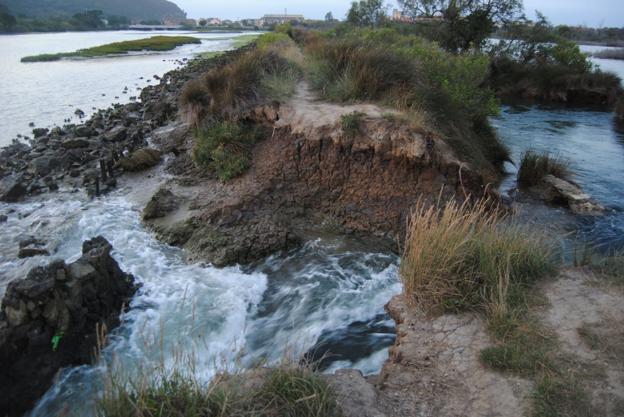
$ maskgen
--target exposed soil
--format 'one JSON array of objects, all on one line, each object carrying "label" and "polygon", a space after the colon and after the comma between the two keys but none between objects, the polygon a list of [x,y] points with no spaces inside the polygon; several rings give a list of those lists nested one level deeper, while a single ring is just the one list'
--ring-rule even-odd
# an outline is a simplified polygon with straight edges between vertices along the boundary
[{"label": "exposed soil", "polygon": [[569,361],[577,368],[580,374],[577,379],[591,399],[592,405],[600,416],[624,416],[624,293],[621,288],[608,285],[595,276],[589,270],[571,269],[563,272],[559,279],[544,286],[544,293],[551,305],[542,314],[542,321],[556,333],[561,344],[562,353],[570,355]]},{"label": "exposed soil", "polygon": [[[485,191],[483,178],[468,165],[461,162],[442,139],[416,130],[407,125],[382,117],[388,110],[372,105],[342,106],[318,101],[302,83],[293,99],[280,107],[259,107],[254,112],[254,122],[265,126],[269,132],[266,138],[255,146],[251,168],[243,176],[224,183],[199,172],[190,161],[192,138],[189,132],[184,135],[184,125],[179,125],[180,134],[163,135],[152,143],[164,148],[172,146],[173,139],[180,155],[168,165],[168,170],[177,176],[168,185],[174,195],[189,195],[190,202],[179,209],[187,211],[183,217],[176,210],[153,223],[161,238],[171,244],[181,245],[197,258],[210,261],[217,265],[251,262],[280,250],[286,250],[298,244],[312,230],[324,228],[350,233],[364,233],[391,240],[401,235],[410,209],[418,198],[436,199],[439,195],[444,199],[483,195]],[[355,111],[363,113],[359,131],[348,135],[341,129],[341,116]],[[187,192],[190,185],[194,192]]]}]

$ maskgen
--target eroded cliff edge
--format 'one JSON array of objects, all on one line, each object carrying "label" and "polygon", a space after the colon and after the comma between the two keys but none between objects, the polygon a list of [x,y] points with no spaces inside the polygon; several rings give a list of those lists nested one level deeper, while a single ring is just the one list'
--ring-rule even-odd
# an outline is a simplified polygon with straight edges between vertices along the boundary
[{"label": "eroded cliff edge", "polygon": [[[257,124],[263,125],[268,136],[254,147],[251,168],[242,176],[226,182],[207,176],[196,168],[191,160],[193,141],[191,129],[183,123],[155,133],[154,144],[162,149],[177,148],[178,156],[169,160],[166,170],[176,175],[162,186],[167,190],[156,194],[151,204],[159,207],[159,199],[170,193],[178,204],[170,205],[154,219],[152,214],[146,216],[161,238],[168,243],[183,246],[196,258],[210,261],[217,265],[251,262],[280,250],[287,250],[308,236],[327,229],[343,233],[362,233],[391,241],[402,235],[408,212],[418,198],[440,199],[478,197],[488,192],[486,179],[468,164],[461,161],[442,138],[415,129],[388,116],[392,112],[375,105],[339,105],[317,101],[304,83],[298,86],[296,95],[285,104],[259,107],[249,116]],[[362,120],[356,132],[345,132],[341,125],[341,117],[354,112],[361,114]]]}]

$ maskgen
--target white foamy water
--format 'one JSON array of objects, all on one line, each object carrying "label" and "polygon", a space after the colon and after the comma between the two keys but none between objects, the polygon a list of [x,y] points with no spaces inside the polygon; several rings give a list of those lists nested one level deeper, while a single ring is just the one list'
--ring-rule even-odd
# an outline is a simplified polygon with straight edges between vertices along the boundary
[{"label": "white foamy water", "polygon": [[[336,349],[349,354],[336,356],[329,365],[330,370],[342,367],[355,367],[366,373],[378,372],[387,356],[387,347],[394,339],[387,333],[377,334],[374,327],[367,331],[368,323],[379,319],[385,303],[401,289],[398,279],[396,256],[369,252],[364,242],[349,242],[339,238],[318,239],[285,256],[274,256],[251,270],[234,267],[219,269],[207,264],[187,264],[182,251],[160,243],[142,226],[138,210],[121,191],[106,198],[88,201],[77,195],[61,194],[45,201],[25,204],[0,205],[0,215],[14,209],[3,229],[11,232],[1,236],[3,284],[22,276],[34,265],[45,264],[53,258],[62,258],[69,262],[80,257],[82,241],[102,234],[114,247],[113,255],[123,270],[133,274],[142,287],[132,301],[130,310],[122,316],[122,325],[113,332],[104,356],[128,372],[161,365],[171,368],[183,366],[186,357],[191,356],[194,368],[186,368],[202,381],[209,381],[216,371],[249,367],[258,362],[277,363],[287,356],[297,358],[315,347],[319,339],[331,335],[332,346],[319,345],[316,349]],[[100,392],[105,369],[101,366],[84,366],[63,371],[60,381],[47,393],[31,416],[52,417],[64,410],[82,416],[92,415],[95,400]],[[30,235],[45,237],[54,251],[53,256],[19,260],[13,257],[20,237]],[[346,329],[359,322],[357,339]]]}]

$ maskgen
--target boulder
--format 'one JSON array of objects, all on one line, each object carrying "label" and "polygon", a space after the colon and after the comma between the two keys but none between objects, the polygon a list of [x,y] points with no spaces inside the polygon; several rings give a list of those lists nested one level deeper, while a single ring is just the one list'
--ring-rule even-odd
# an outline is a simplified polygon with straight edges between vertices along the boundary
[{"label": "boulder", "polygon": [[153,167],[159,163],[161,158],[161,154],[158,150],[150,148],[141,148],[134,152],[128,157],[120,159],[119,164],[125,171],[133,172],[140,171]]},{"label": "boulder", "polygon": [[127,128],[121,125],[119,125],[114,127],[107,132],[103,135],[106,140],[112,142],[119,142],[125,140],[127,136]]},{"label": "boulder", "polygon": [[67,139],[62,142],[61,146],[66,149],[70,149],[85,148],[90,146],[91,145],[91,141],[84,137],[77,137],[79,138],[75,138]]},{"label": "boulder", "polygon": [[103,238],[98,237],[83,244],[82,258],[69,265],[62,261],[54,261],[47,266],[33,268],[24,279],[14,281],[9,284],[2,302],[0,314],[0,373],[0,415],[11,417],[23,416],[50,387],[58,371],[62,368],[90,363],[97,341],[97,327],[110,330],[119,324],[119,315],[136,289],[132,276],[123,272],[111,255],[112,246]]},{"label": "boulder", "polygon": [[31,167],[34,172],[38,175],[43,177],[48,175],[55,169],[60,166],[60,161],[56,158],[52,156],[47,155],[43,155],[36,158],[31,161]]},{"label": "boulder", "polygon": [[0,201],[7,202],[14,202],[18,201],[21,197],[25,196],[27,192],[27,187],[21,182],[21,177],[13,176],[6,176],[0,180]]},{"label": "boulder", "polygon": [[6,215],[0,215],[0,223],[4,223],[7,222],[8,218]]},{"label": "boulder", "polygon": [[32,131],[34,138],[39,138],[48,134],[49,132],[50,131],[46,128],[35,128],[37,129],[33,129]]},{"label": "boulder", "polygon": [[599,215],[604,213],[605,209],[603,206],[596,202],[576,184],[570,181],[550,175],[546,175],[540,181],[538,185],[534,186],[529,189],[530,193],[537,197],[550,203],[567,207],[573,212],[577,214],[588,215]]},{"label": "boulder", "polygon": [[90,126],[84,125],[79,125],[74,128],[74,132],[76,136],[81,137],[90,137],[95,135],[97,133]]},{"label": "boulder", "polygon": [[169,213],[177,209],[179,205],[178,202],[178,198],[168,189],[164,188],[160,188],[152,197],[143,211],[143,220],[149,220],[164,217]]}]

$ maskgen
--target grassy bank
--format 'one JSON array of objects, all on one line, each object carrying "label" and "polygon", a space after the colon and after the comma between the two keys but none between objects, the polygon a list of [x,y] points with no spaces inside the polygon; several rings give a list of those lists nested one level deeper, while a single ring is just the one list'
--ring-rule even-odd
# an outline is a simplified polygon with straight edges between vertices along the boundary
[{"label": "grassy bank", "polygon": [[44,54],[32,56],[28,56],[21,59],[21,62],[42,62],[57,61],[66,58],[91,58],[112,55],[126,54],[130,52],[139,51],[169,51],[186,44],[201,44],[201,39],[188,36],[155,36],[149,38],[127,41],[113,43],[66,53]]},{"label": "grassy bank", "polygon": [[306,56],[308,80],[321,96],[327,100],[347,103],[358,102],[373,102],[399,110],[425,133],[442,137],[460,155],[486,177],[496,178],[498,167],[508,158],[507,149],[498,141],[488,122],[487,117],[498,113],[499,109],[494,93],[483,85],[487,77],[489,60],[487,56],[479,53],[452,54],[444,51],[435,43],[413,35],[404,35],[392,27],[377,30],[344,28],[330,33],[308,32],[293,32],[293,36],[303,48]]},{"label": "grassy bank", "polygon": [[[487,202],[483,202],[459,205],[452,202],[439,208],[418,203],[412,215],[400,270],[405,292],[416,308],[422,308],[431,313],[453,313],[471,311],[483,315],[494,344],[481,352],[481,363],[495,370],[519,376],[533,381],[532,402],[529,415],[534,417],[577,416],[589,417],[597,413],[584,387],[584,379],[592,370],[563,352],[555,334],[541,324],[535,312],[547,303],[539,293],[536,284],[541,280],[556,273],[556,264],[546,241],[534,232],[515,226],[506,217]],[[594,266],[594,271],[610,283],[621,284],[622,260],[621,254],[602,260]],[[580,330],[582,338],[596,339],[592,329],[587,327]]]}]

